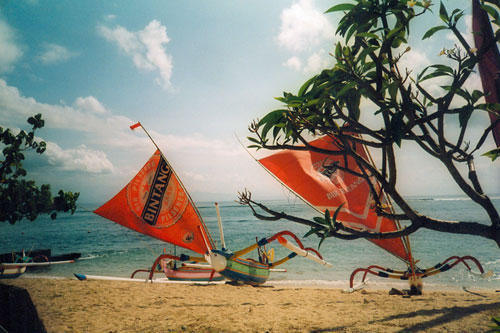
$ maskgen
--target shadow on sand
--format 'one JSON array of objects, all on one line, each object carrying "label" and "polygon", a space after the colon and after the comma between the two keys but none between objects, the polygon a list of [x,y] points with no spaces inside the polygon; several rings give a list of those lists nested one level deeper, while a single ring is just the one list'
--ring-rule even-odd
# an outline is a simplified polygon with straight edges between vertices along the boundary
[{"label": "shadow on sand", "polygon": [[[419,316],[433,316],[440,315],[439,317],[410,326],[402,328],[400,331],[409,332],[425,331],[437,326],[455,321],[474,314],[490,310],[500,310],[500,302],[485,304],[478,304],[465,307],[456,307],[458,306],[435,309],[423,310],[419,310],[411,312],[388,316],[388,317],[377,320],[368,321],[369,324],[388,322],[393,320],[413,318]],[[343,325],[335,327],[313,330],[313,333],[344,331],[351,327]],[[485,330],[488,323],[489,322],[485,322]]]}]

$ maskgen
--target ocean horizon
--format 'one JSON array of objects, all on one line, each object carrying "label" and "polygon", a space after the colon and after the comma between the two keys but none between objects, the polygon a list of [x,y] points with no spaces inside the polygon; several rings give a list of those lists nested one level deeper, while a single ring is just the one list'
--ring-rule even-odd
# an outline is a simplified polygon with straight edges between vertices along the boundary
[{"label": "ocean horizon", "polygon": [[[55,221],[46,216],[40,216],[35,222],[23,221],[14,225],[7,223],[0,224],[1,241],[0,253],[15,251],[50,248],[53,254],[80,252],[83,258],[72,264],[56,265],[25,273],[23,277],[61,277],[72,278],[74,273],[123,277],[129,277],[136,269],[149,269],[157,256],[164,252],[180,254],[194,254],[189,251],[135,232],[92,213],[99,205],[95,204],[79,204],[75,215],[59,214]],[[413,255],[418,261],[417,266],[421,268],[429,268],[453,255],[463,256],[468,255],[476,257],[487,271],[491,270],[495,273],[487,280],[472,274],[461,264],[446,272],[424,279],[425,288],[448,288],[477,287],[491,289],[500,289],[500,250],[494,241],[475,236],[447,234],[428,230],[420,230],[409,237]],[[374,264],[398,270],[406,270],[406,265],[394,256],[364,239],[351,241],[329,238],[323,242],[319,250],[326,261],[334,265],[329,268],[298,256],[280,267],[287,272],[271,272],[270,282],[276,284],[292,283],[298,285],[317,285],[347,288],[351,273],[357,268]],[[256,238],[268,237],[282,230],[288,230],[296,234],[307,247],[318,248],[319,238],[312,236],[302,238],[310,228],[283,220],[270,222],[256,219],[249,208],[232,201],[219,202],[227,248],[235,252],[256,242]],[[467,198],[456,196],[417,196],[408,200],[420,212],[440,219],[470,221],[488,223],[488,217],[477,205]],[[267,200],[262,202],[275,210],[310,219],[320,214],[298,199],[292,198],[288,200]],[[202,201],[196,205],[217,247],[221,247],[214,202]],[[405,287],[407,282],[370,276],[368,283],[370,287],[392,286]],[[276,260],[288,255],[289,251],[273,241],[267,248],[274,247]],[[500,195],[492,198],[496,207],[500,209]],[[246,256],[258,258],[255,251]],[[136,277],[147,277],[143,272]],[[478,271],[475,266],[472,271]]]}]

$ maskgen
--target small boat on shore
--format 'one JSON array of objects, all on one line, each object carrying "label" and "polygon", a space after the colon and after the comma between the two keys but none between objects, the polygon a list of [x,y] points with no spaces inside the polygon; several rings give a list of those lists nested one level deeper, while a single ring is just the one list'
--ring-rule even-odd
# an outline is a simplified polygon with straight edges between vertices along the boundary
[{"label": "small boat on shore", "polygon": [[16,278],[22,275],[26,270],[26,266],[21,264],[22,265],[12,264],[0,264],[0,279]]},{"label": "small boat on shore", "polygon": [[140,272],[150,273],[153,269],[153,273],[164,273],[167,279],[173,281],[193,281],[198,282],[203,281],[207,282],[224,280],[224,278],[209,265],[198,264],[182,263],[179,267],[176,260],[171,259],[159,258],[157,266],[153,265],[151,269],[139,269],[133,272],[130,278],[133,279],[136,274]]},{"label": "small boat on shore", "polygon": [[81,253],[67,253],[63,254],[53,255],[51,249],[33,249],[35,250],[25,251],[25,250],[14,252],[4,253],[0,254],[0,263],[8,263],[25,262],[40,263],[49,262],[53,263],[58,262],[73,262],[81,257]]},{"label": "small boat on shore", "polygon": [[57,255],[52,255],[51,249],[36,249],[28,252],[23,251],[6,253],[0,254],[0,279],[11,278],[16,278],[22,275],[27,270],[31,271],[57,264],[64,264],[73,263],[81,257],[81,253],[69,253]]}]

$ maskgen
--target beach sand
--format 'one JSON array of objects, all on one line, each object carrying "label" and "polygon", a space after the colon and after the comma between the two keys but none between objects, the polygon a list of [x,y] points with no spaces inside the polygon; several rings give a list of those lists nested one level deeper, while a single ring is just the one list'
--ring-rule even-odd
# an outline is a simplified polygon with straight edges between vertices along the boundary
[{"label": "beach sand", "polygon": [[429,291],[420,296],[405,298],[400,295],[389,295],[389,290],[364,290],[348,294],[339,289],[313,287],[275,286],[262,287],[219,285],[194,285],[92,280],[29,278],[21,278],[0,282],[15,285],[27,289],[48,332],[272,332],[395,332],[400,331],[451,332],[486,332],[492,324],[491,316],[500,316],[500,294],[493,291]]}]

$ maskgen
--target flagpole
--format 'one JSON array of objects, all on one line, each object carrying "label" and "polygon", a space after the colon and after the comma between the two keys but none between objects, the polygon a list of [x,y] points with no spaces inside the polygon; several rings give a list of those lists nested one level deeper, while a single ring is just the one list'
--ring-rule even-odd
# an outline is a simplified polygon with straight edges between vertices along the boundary
[{"label": "flagpole", "polygon": [[[212,239],[204,222],[193,200],[175,171],[173,167],[171,167],[171,169],[173,173],[176,177],[178,182],[186,194],[194,209],[197,215],[204,227],[204,232],[202,232],[203,237],[204,237],[203,233],[206,233],[209,240],[210,245],[214,248],[214,244]],[[161,157],[170,165],[171,165],[166,158],[159,147],[151,136],[141,123],[142,122],[137,122],[137,123],[130,126],[130,130],[134,130],[138,127],[141,127],[146,134],[160,153]],[[212,249],[207,249],[210,250]]]}]

